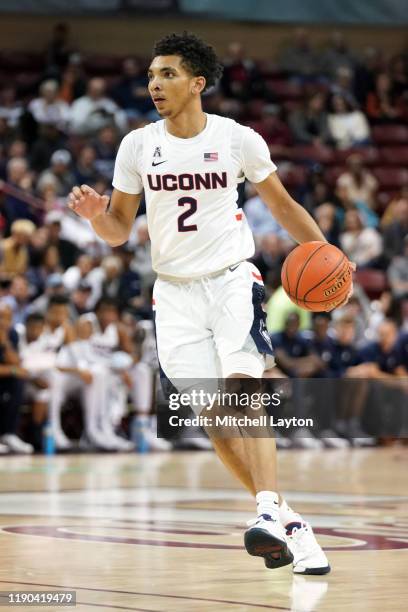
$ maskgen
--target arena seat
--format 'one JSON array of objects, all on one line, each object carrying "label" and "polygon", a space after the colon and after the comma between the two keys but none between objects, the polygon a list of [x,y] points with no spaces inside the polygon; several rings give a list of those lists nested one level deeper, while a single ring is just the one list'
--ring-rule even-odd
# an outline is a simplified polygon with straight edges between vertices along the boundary
[{"label": "arena seat", "polygon": [[312,162],[316,162],[325,165],[333,163],[333,159],[334,155],[333,149],[326,147],[318,147],[306,145],[297,145],[290,150],[290,159],[303,163]]},{"label": "arena seat", "polygon": [[290,164],[283,164],[279,169],[279,175],[281,179],[288,188],[301,186],[305,183],[307,176],[307,172],[304,166],[295,165],[288,163]]},{"label": "arena seat", "polygon": [[408,128],[404,125],[377,125],[372,128],[372,134],[374,141],[378,144],[399,144],[406,145],[408,142]]},{"label": "arena seat", "polygon": [[355,271],[355,282],[361,286],[370,299],[376,299],[388,288],[388,284],[386,275],[382,270],[368,269],[364,269]]},{"label": "arena seat", "polygon": [[303,92],[302,88],[299,84],[291,82],[286,80],[276,79],[267,79],[266,83],[268,88],[275,96],[281,100],[300,100],[303,96]]},{"label": "arena seat", "polygon": [[399,189],[404,186],[408,184],[408,171],[406,168],[398,167],[384,167],[376,167],[372,169],[373,174],[374,174],[379,182],[382,189]]},{"label": "arena seat", "polygon": [[13,73],[21,71],[27,71],[25,72],[40,70],[44,70],[45,66],[45,54],[40,52],[41,53],[29,52],[31,53],[13,50],[5,50],[0,53],[0,67],[10,73]]},{"label": "arena seat", "polygon": [[274,162],[282,160],[288,160],[290,156],[290,148],[280,144],[270,144],[269,147],[271,158]]},{"label": "arena seat", "polygon": [[336,184],[337,180],[342,173],[346,170],[344,166],[333,166],[329,168],[327,168],[325,176],[327,181],[329,185],[333,186]]},{"label": "arena seat", "polygon": [[368,166],[373,165],[379,164],[380,160],[380,153],[378,148],[371,146],[362,147],[347,149],[338,149],[333,151],[333,163],[338,165],[342,165],[346,163],[347,158],[354,154],[360,155],[363,160],[364,164]]},{"label": "arena seat", "polygon": [[380,158],[382,163],[387,165],[396,166],[408,166],[408,146],[394,146],[392,147],[382,147],[380,150]]},{"label": "arena seat", "polygon": [[86,71],[94,76],[120,75],[123,58],[106,55],[89,55],[84,58],[84,67]]}]

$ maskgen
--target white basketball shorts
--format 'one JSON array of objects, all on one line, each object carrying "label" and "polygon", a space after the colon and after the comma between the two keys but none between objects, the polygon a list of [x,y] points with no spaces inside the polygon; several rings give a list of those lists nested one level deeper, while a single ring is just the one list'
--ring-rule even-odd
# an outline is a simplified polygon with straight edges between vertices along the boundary
[{"label": "white basketball shorts", "polygon": [[249,262],[245,261],[228,268],[217,275],[182,282],[157,279],[153,291],[153,308],[155,316],[157,347],[160,366],[165,376],[171,381],[183,379],[211,379],[226,378],[233,374],[241,374],[261,379],[265,369],[274,366],[272,345],[265,324],[266,315],[262,308],[264,289],[262,278],[257,268]]}]

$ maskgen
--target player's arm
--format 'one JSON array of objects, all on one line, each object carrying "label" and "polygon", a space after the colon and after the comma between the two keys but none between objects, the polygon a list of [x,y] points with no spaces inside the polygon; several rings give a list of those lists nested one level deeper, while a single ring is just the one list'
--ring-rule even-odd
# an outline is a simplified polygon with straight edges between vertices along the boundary
[{"label": "player's arm", "polygon": [[85,184],[80,187],[74,187],[69,196],[69,207],[80,216],[90,221],[93,228],[97,234],[112,247],[118,246],[124,243],[128,240],[141,199],[141,194],[130,194],[114,189],[110,200],[110,202],[108,196],[102,196],[90,187]]},{"label": "player's arm", "polygon": [[327,241],[313,218],[305,209],[292,198],[281,182],[276,172],[272,172],[265,180],[254,185],[260,197],[268,207],[274,217],[278,222],[292,237],[296,242],[301,243],[312,241]]},{"label": "player's arm", "polygon": [[119,346],[121,350],[128,353],[132,355],[134,349],[133,346],[131,339],[124,326],[120,324],[119,323],[118,328]]}]

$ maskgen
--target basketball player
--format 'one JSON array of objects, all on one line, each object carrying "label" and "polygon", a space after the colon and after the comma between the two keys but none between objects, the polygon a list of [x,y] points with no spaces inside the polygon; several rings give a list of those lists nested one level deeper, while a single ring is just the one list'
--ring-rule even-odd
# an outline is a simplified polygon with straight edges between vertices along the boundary
[{"label": "basketball player", "polygon": [[[128,241],[143,189],[145,194],[153,264],[157,276],[153,296],[155,306],[158,356],[163,370],[169,379],[262,378],[266,359],[273,352],[266,330],[261,305],[264,292],[262,278],[256,268],[246,260],[254,254],[254,242],[243,212],[237,208],[237,184],[246,178],[251,182],[278,222],[300,243],[325,239],[311,216],[291,198],[279,180],[266,143],[256,132],[227,118],[203,113],[200,95],[215,83],[223,71],[212,48],[193,35],[185,33],[181,35],[171,34],[156,43],[148,74],[150,95],[163,120],[134,131],[125,136],[119,148],[115,166],[112,197],[101,196],[86,185],[73,188],[69,198],[69,207],[90,222],[98,235],[113,247]],[[327,559],[317,542],[310,526],[279,497],[276,476],[276,449],[274,439],[243,437],[230,439],[214,438],[213,443],[218,456],[256,498],[257,518],[245,535],[245,545],[249,554],[263,557],[268,568],[279,567],[293,562],[295,573],[325,574],[330,570]]]}]

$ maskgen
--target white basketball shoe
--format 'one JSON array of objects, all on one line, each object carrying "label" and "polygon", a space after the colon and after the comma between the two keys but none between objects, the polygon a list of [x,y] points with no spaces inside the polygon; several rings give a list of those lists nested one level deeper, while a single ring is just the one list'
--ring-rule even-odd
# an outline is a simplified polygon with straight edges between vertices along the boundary
[{"label": "white basketball shoe", "polygon": [[286,539],[289,548],[293,556],[293,571],[295,574],[318,575],[327,574],[330,570],[330,566],[327,557],[318,543],[311,527],[309,523],[303,521],[301,522],[295,522],[291,523],[286,526]]},{"label": "white basketball shoe", "polygon": [[294,559],[287,543],[285,529],[280,522],[278,513],[275,518],[267,514],[263,514],[247,523],[250,527],[245,533],[244,539],[245,547],[248,553],[253,556],[259,556],[264,558],[265,566],[270,569],[276,568],[290,564]]}]

